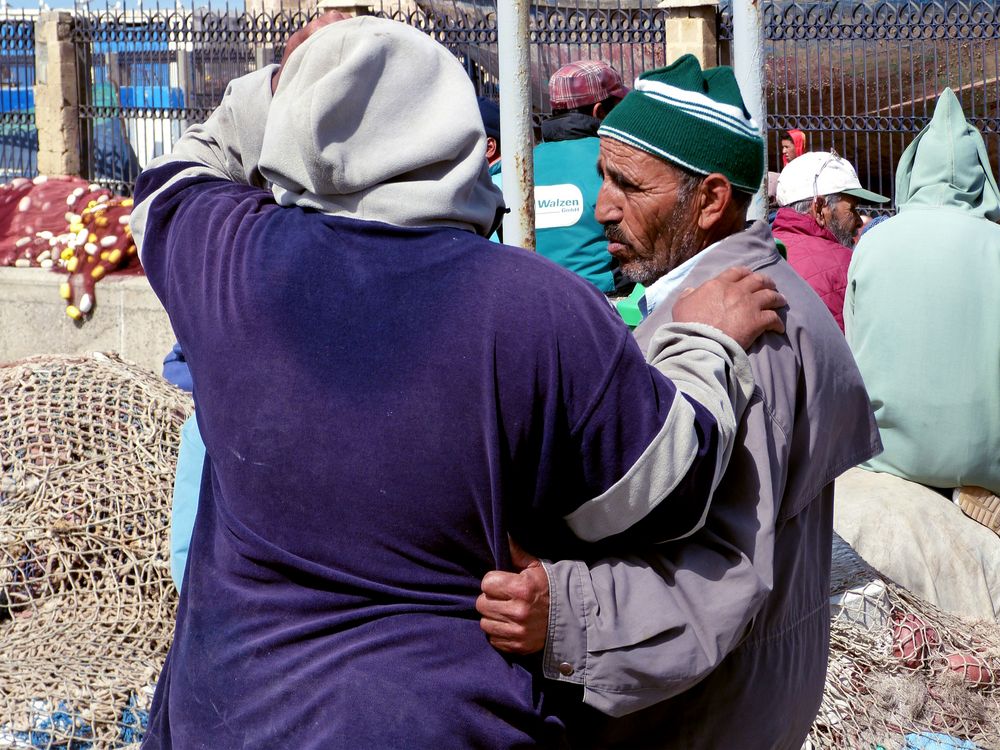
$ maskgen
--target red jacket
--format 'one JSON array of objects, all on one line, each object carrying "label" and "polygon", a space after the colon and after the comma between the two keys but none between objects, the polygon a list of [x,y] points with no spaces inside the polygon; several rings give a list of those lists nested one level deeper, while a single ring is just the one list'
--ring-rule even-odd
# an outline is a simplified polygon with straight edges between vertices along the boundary
[{"label": "red jacket", "polygon": [[773,235],[787,247],[787,261],[820,297],[833,315],[842,331],[844,330],[843,312],[848,270],[852,256],[852,251],[838,242],[829,230],[818,225],[811,216],[800,214],[789,208],[780,208],[772,226]]}]

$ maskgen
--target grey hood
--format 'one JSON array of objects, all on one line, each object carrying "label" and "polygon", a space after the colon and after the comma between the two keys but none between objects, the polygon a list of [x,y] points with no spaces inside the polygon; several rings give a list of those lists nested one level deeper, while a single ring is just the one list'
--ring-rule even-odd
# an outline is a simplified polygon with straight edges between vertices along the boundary
[{"label": "grey hood", "polygon": [[962,210],[974,215],[994,221],[1000,220],[1000,190],[997,185],[982,136],[976,127],[967,122],[960,103],[952,90],[947,88],[940,94],[931,121],[905,150],[900,159],[896,175],[896,201],[901,210],[910,207],[946,207]]},{"label": "grey hood", "polygon": [[456,57],[424,33],[401,23],[367,16],[327,25],[308,38],[286,62],[266,120],[259,166],[279,204],[313,208],[330,214],[407,226],[453,226],[487,235],[504,201],[490,179],[485,158],[485,136],[472,83]]}]

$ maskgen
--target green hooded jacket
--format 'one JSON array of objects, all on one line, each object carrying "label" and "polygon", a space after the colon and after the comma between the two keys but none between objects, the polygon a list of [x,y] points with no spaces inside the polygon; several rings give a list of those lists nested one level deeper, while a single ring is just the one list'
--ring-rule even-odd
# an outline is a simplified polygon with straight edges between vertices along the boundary
[{"label": "green hooded jacket", "polygon": [[885,451],[862,466],[939,488],[974,485],[1000,492],[1000,224],[1000,194],[981,133],[967,121],[954,93],[946,88],[939,98],[931,122],[904,151],[895,176],[898,214],[863,235],[849,268],[845,313],[846,336],[867,385]]}]

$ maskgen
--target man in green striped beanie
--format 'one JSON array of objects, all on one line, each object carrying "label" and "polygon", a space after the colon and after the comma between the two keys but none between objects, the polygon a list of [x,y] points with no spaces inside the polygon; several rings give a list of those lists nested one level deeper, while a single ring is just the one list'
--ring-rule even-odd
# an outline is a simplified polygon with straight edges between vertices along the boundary
[{"label": "man in green striped beanie", "polygon": [[731,67],[719,67],[703,71],[694,55],[684,56],[672,65],[643,73],[635,83],[634,91],[605,119],[598,132],[602,139],[598,168],[606,178],[596,212],[597,219],[605,225],[611,252],[621,263],[623,274],[631,280],[648,285],[707,246],[744,228],[746,210],[764,175],[764,144],[758,127],[746,109]]},{"label": "man in green striped beanie", "polygon": [[[822,700],[828,653],[833,481],[840,472],[876,454],[881,447],[868,396],[842,333],[818,296],[782,258],[765,221],[745,229],[746,210],[764,175],[764,143],[744,104],[731,68],[702,69],[694,57],[686,55],[670,66],[646,72],[602,124],[598,168],[604,179],[595,210],[625,275],[646,286],[647,315],[634,334],[645,350],[660,325],[682,315],[686,291],[740,265],[769,276],[787,301],[783,332],[767,332],[747,351],[757,388],[739,426],[738,441],[698,530],[683,538],[610,538],[600,550],[574,560],[560,559],[558,550],[532,549],[540,559],[518,551],[519,574],[488,573],[477,608],[484,615],[482,625],[496,648],[520,654],[541,650],[544,676],[563,684],[556,694],[573,748],[800,750]],[[665,499],[641,490],[631,498],[638,507],[660,501],[667,508],[687,491],[680,485]]]}]

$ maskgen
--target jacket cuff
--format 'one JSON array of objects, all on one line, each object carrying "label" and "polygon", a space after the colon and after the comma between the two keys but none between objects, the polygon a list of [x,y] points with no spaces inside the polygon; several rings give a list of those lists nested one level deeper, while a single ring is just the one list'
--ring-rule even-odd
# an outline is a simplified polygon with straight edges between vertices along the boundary
[{"label": "jacket cuff", "polygon": [[547,636],[543,656],[543,675],[549,679],[581,685],[586,683],[587,663],[587,622],[594,603],[587,601],[584,575],[590,576],[586,566],[582,561],[565,560],[553,562],[541,560],[548,577],[549,593],[549,612]]}]

